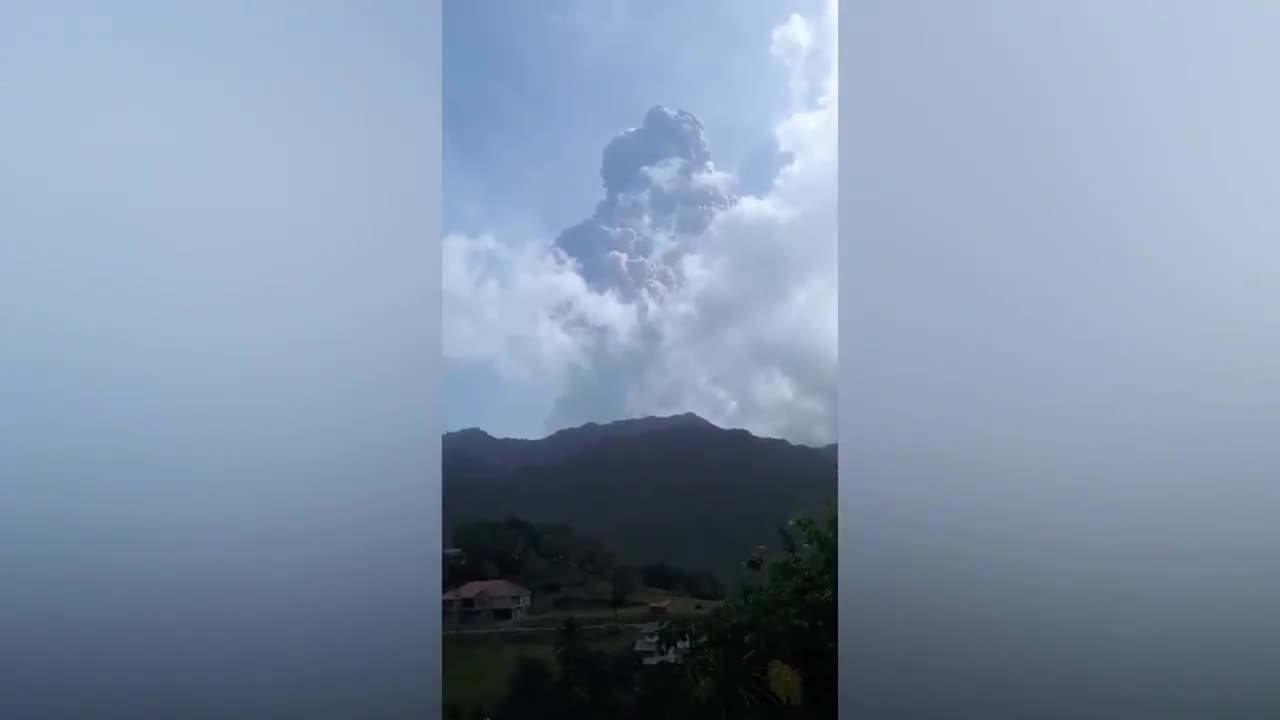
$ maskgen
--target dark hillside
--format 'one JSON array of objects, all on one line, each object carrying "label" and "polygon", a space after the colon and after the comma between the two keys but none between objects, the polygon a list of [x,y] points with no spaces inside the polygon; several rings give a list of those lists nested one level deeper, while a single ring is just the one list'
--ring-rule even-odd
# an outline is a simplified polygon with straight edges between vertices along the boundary
[{"label": "dark hillside", "polygon": [[605,542],[623,556],[640,563],[666,562],[685,568],[708,570],[730,579],[757,545],[776,545],[777,528],[796,515],[810,513],[836,498],[836,446],[815,448],[717,427],[693,414],[667,418],[651,418],[568,429],[541,440],[504,440],[472,430],[445,435],[443,512],[446,533],[460,520],[501,519],[513,514],[535,522],[566,523]]}]

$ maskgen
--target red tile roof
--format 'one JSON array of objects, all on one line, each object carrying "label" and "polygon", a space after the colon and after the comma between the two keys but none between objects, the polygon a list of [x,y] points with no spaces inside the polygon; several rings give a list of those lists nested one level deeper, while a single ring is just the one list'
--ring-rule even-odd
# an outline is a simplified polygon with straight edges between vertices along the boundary
[{"label": "red tile roof", "polygon": [[497,580],[472,581],[443,594],[443,599],[462,599],[473,598],[483,592],[492,597],[511,597],[532,594],[529,590],[506,580]]}]

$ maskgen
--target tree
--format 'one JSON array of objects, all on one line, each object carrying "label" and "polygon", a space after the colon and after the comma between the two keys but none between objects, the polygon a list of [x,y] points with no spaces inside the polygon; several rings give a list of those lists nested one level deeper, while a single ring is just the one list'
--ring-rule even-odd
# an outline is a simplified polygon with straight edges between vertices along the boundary
[{"label": "tree", "polygon": [[554,581],[550,564],[537,549],[531,548],[526,551],[522,570],[520,574],[526,585],[534,590],[547,591]]},{"label": "tree", "polygon": [[601,694],[601,666],[599,660],[588,645],[576,618],[571,616],[562,624],[555,641],[555,655],[560,675],[555,686],[561,718],[592,718],[600,716],[595,707]]},{"label": "tree", "polygon": [[720,600],[725,596],[719,581],[712,573],[702,573],[689,576],[686,582],[686,587],[688,594],[695,598],[707,600]]},{"label": "tree", "polygon": [[602,543],[594,539],[582,540],[577,549],[576,566],[588,574],[602,576],[609,575],[617,565],[617,560],[612,551]]},{"label": "tree", "polygon": [[517,574],[520,570],[523,541],[518,530],[505,523],[478,522],[459,524],[454,531],[454,546],[460,549],[473,576],[466,579],[489,579]]},{"label": "tree", "polygon": [[552,684],[554,671],[544,659],[521,656],[508,679],[508,690],[497,714],[499,720],[519,720],[525,718],[538,719],[555,715],[554,698]]},{"label": "tree", "polygon": [[476,579],[483,580],[492,580],[501,578],[503,574],[499,566],[493,562],[487,561],[478,566]]},{"label": "tree", "polygon": [[567,526],[560,524],[544,524],[538,526],[539,551],[556,568],[562,571],[567,569],[576,540],[573,530]]},{"label": "tree", "polygon": [[718,600],[723,597],[723,590],[719,581],[714,574],[707,572],[689,572],[665,563],[656,563],[644,566],[641,571],[641,579],[646,586],[674,592],[683,592],[698,599]]},{"label": "tree", "polygon": [[555,657],[560,671],[559,676],[560,687],[571,695],[584,689],[589,675],[590,650],[585,641],[576,617],[570,616],[564,622],[558,631],[554,646]]},{"label": "tree", "polygon": [[668,647],[687,636],[693,643],[683,665],[693,702],[705,717],[835,717],[837,647],[836,640],[837,616],[836,579],[837,551],[837,519],[833,509],[818,519],[799,519],[784,536],[783,549],[774,556],[758,556],[759,576],[702,621],[669,625],[663,633],[663,644]]},{"label": "tree", "polygon": [[656,563],[644,567],[642,573],[642,580],[647,586],[664,590],[674,590],[683,578],[679,570],[664,563]]},{"label": "tree", "polygon": [[619,623],[618,610],[626,604],[630,595],[634,590],[635,586],[634,577],[630,570],[620,567],[614,570],[611,580],[611,604],[614,610],[615,618],[615,623]]}]

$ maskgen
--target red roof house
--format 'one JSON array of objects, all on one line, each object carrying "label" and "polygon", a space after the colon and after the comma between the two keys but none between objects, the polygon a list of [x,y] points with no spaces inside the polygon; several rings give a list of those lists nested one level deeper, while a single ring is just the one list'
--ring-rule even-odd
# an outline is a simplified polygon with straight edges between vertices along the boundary
[{"label": "red roof house", "polygon": [[444,615],[458,622],[494,621],[514,620],[527,614],[531,601],[531,591],[507,580],[498,580],[473,581],[444,593],[442,598]]}]

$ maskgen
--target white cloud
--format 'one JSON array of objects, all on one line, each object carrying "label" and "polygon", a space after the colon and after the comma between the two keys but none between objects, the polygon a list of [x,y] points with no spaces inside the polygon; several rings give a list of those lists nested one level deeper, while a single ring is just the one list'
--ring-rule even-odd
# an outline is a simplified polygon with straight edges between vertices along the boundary
[{"label": "white cloud", "polygon": [[792,14],[786,23],[776,28],[773,33],[771,51],[773,55],[786,65],[791,72],[791,90],[793,102],[801,102],[808,92],[808,78],[803,69],[813,43],[813,38],[809,23],[800,15]]},{"label": "white cloud", "polygon": [[789,68],[795,93],[791,114],[776,129],[778,146],[790,159],[766,197],[727,197],[724,177],[709,164],[696,120],[651,110],[655,131],[631,131],[624,160],[637,168],[617,202],[556,241],[572,258],[545,242],[503,243],[491,237],[448,237],[445,242],[445,355],[462,361],[491,363],[507,376],[556,385],[561,395],[548,420],[554,426],[640,415],[693,411],[717,423],[805,442],[832,442],[836,435],[838,277],[837,272],[837,171],[836,18],[834,1],[825,16],[809,21],[794,15],[773,34],[771,51]]},{"label": "white cloud", "polygon": [[443,301],[442,306],[443,344],[446,357],[463,362],[489,362],[507,379],[548,382],[557,382],[567,367],[588,362],[587,349],[597,343],[612,351],[624,343],[636,321],[635,308],[619,301],[613,293],[592,293],[569,261],[539,242],[503,243],[492,236],[470,237],[454,234],[444,238],[442,262]]}]

